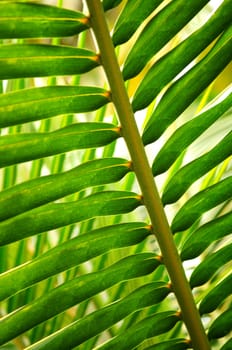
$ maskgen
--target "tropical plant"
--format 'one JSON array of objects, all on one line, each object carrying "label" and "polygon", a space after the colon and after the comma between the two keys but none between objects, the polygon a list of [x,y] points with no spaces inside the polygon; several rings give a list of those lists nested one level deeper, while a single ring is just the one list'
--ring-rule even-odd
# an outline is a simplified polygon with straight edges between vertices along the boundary
[{"label": "tropical plant", "polygon": [[92,0],[59,2],[55,4],[24,1],[0,1],[0,72],[1,84],[0,107],[0,158],[2,185],[0,196],[0,258],[1,264],[0,287],[1,305],[0,339],[1,349],[99,349],[200,350],[215,349],[228,350],[232,348],[230,336],[232,313],[230,297],[232,290],[232,277],[229,264],[232,256],[230,237],[232,226],[231,200],[232,194],[231,159],[231,95],[229,65],[232,51],[231,0],[220,1],[214,7],[212,1],[202,0],[126,0]]}]

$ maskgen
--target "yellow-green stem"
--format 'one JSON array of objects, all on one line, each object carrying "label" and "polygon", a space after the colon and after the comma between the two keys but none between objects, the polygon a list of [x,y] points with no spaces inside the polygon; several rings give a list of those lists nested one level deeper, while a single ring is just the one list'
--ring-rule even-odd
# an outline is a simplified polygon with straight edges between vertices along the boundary
[{"label": "yellow-green stem", "polygon": [[119,66],[105,18],[103,9],[100,0],[86,0],[89,9],[91,25],[95,35],[100,51],[102,64],[104,68],[110,87],[112,95],[112,100],[115,106],[122,128],[122,132],[132,159],[133,167],[142,191],[144,202],[150,217],[163,257],[164,262],[168,271],[173,287],[173,289],[181,309],[183,319],[187,328],[192,341],[193,348],[196,350],[210,350],[210,346],[202,324],[200,316],[195,304],[193,296],[181,262],[165,213],[151,170],[141,138],[138,130]]}]

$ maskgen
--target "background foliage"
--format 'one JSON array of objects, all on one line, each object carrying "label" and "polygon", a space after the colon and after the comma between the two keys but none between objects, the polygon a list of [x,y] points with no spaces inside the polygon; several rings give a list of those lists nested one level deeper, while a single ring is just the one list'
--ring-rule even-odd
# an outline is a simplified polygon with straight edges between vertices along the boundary
[{"label": "background foliage", "polygon": [[[231,230],[232,226],[231,129],[231,0],[217,1],[154,0],[102,1],[104,14],[98,1],[60,1],[0,1],[0,89],[0,166],[1,191],[0,196],[0,294],[1,298],[0,349],[163,349],[231,349]],[[106,19],[110,33],[105,26]]]}]

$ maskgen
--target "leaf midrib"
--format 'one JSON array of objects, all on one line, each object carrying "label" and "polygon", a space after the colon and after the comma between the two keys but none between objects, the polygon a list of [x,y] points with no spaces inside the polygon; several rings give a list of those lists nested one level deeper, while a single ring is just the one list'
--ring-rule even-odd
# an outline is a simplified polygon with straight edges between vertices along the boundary
[{"label": "leaf midrib", "polygon": [[91,15],[90,20],[101,54],[101,60],[111,88],[112,94],[112,100],[116,108],[122,127],[122,132],[132,159],[133,167],[142,191],[144,198],[144,202],[149,214],[153,226],[156,231],[155,234],[162,252],[165,264],[171,278],[175,294],[182,311],[182,317],[187,327],[192,340],[194,349],[209,350],[210,346],[202,324],[201,319],[194,300],[189,283],[187,279],[169,226],[158,192],[140,135],[137,126],[127,92],[124,83],[113,45],[107,25],[103,8],[100,0],[90,1],[92,0],[86,0]]}]

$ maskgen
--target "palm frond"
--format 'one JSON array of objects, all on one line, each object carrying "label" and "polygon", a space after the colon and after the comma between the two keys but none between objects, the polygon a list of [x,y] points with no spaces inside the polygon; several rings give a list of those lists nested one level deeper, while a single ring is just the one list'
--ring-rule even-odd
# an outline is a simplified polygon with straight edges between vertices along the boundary
[{"label": "palm frond", "polygon": [[0,106],[0,176],[2,180],[0,199],[0,297],[2,301],[0,327],[0,349],[44,349],[158,349],[228,350],[230,346],[231,310],[229,299],[231,292],[231,198],[231,90],[227,82],[218,88],[217,82],[224,77],[230,63],[232,50],[230,10],[232,0],[225,0],[213,11],[211,1],[158,0],[142,1],[79,1],[65,9],[61,0],[55,6],[28,1],[18,2],[5,0],[0,2],[0,73],[1,85]]}]

